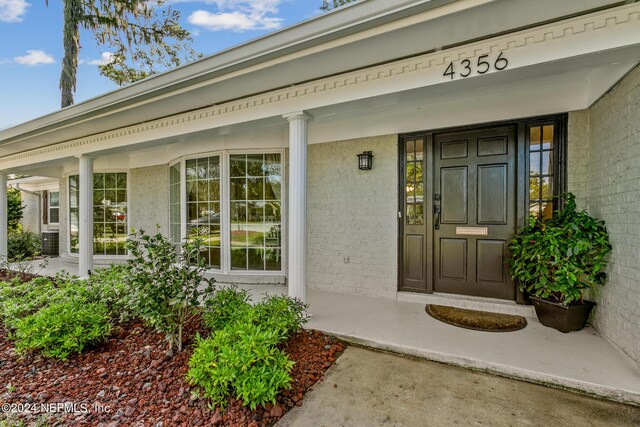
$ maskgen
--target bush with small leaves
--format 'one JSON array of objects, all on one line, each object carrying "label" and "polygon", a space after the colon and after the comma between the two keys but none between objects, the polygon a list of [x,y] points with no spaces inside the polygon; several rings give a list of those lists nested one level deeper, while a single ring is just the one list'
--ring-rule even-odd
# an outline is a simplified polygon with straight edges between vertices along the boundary
[{"label": "bush with small leaves", "polygon": [[274,331],[279,338],[279,342],[285,341],[291,335],[301,329],[304,324],[306,324],[309,318],[307,311],[308,306],[297,299],[283,296],[266,296],[261,303],[257,304],[254,308],[255,312],[255,322],[263,327]]},{"label": "bush with small leaves", "polygon": [[103,341],[109,334],[111,330],[107,307],[102,304],[87,304],[83,301],[78,299],[71,299],[67,301],[54,303],[40,310],[33,314],[18,320],[15,325],[16,350],[20,353],[24,353],[28,351],[37,351],[48,357],[66,360],[70,354],[82,352],[85,348]]},{"label": "bush with small leaves", "polygon": [[229,324],[234,323],[246,315],[246,310],[250,309],[250,295],[246,290],[238,289],[237,285],[231,285],[230,287],[218,289],[213,296],[205,301],[205,309],[203,313],[203,320],[206,326],[213,330],[218,330],[222,329]]},{"label": "bush with small leaves", "polygon": [[188,381],[192,384],[198,386],[204,396],[210,399],[212,406],[219,405],[224,408],[228,396],[234,396],[253,409],[257,406],[269,402],[275,403],[275,397],[281,390],[289,387],[291,380],[290,374],[293,364],[280,347],[283,342],[307,322],[307,305],[298,300],[282,296],[266,296],[263,301],[253,306],[249,302],[249,293],[234,286],[229,288],[220,290],[207,302],[204,317],[208,326],[214,330],[209,338],[196,338],[197,345],[189,361]]},{"label": "bush with small leaves", "polygon": [[239,321],[221,330],[216,330],[211,337],[203,339],[198,336],[196,340],[197,345],[189,361],[188,382],[201,387],[202,395],[210,399],[212,407],[219,404],[224,409],[228,395],[232,395],[253,409],[268,402],[275,403],[276,396],[280,390],[289,387],[291,380],[290,374],[293,364],[282,350],[277,347],[279,336],[275,330],[266,329],[248,319],[248,321]]},{"label": "bush with small leaves", "polygon": [[26,230],[20,231],[10,231],[8,235],[7,244],[8,261],[13,262],[33,259],[41,254],[41,243],[39,235],[34,232]]},{"label": "bush with small leaves", "polygon": [[173,352],[173,347],[182,352],[182,337],[184,326],[191,317],[197,313],[197,309],[215,290],[213,284],[216,280],[205,278],[205,263],[200,255],[203,243],[201,239],[186,240],[180,247],[175,242],[159,233],[153,236],[147,234],[142,230],[134,231],[126,246],[132,258],[127,262],[126,284],[136,291],[131,300],[131,306],[147,324],[164,333],[169,344],[169,352]]}]

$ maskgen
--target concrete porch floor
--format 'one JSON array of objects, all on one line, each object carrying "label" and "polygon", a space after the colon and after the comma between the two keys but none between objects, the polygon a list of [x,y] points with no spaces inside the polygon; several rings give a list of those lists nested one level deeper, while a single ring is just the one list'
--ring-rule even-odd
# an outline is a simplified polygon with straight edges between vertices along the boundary
[{"label": "concrete porch floor", "polygon": [[[528,317],[528,327],[516,332],[494,333],[473,331],[456,327],[437,321],[426,314],[424,303],[404,301],[389,298],[342,294],[317,290],[308,288],[308,300],[312,317],[306,327],[324,331],[352,342],[378,349],[401,353],[541,384],[569,389],[618,401],[640,405],[640,367],[602,337],[592,328],[588,327],[581,331],[565,334],[541,325],[535,317]],[[282,285],[241,285],[252,292],[254,301],[264,294],[286,294],[287,288]],[[48,267],[38,273],[51,276],[62,269],[75,274],[74,268],[62,264],[59,258],[51,258]]]}]

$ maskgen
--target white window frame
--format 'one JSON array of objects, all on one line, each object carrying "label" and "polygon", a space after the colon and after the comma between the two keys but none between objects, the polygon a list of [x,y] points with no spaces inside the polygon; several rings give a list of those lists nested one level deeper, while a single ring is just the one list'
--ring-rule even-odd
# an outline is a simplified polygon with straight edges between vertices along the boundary
[{"label": "white window frame", "polygon": [[[168,168],[180,163],[180,217],[181,242],[187,236],[186,169],[186,161],[190,160],[215,156],[220,156],[221,208],[221,236],[222,240],[221,249],[221,269],[208,268],[206,272],[235,276],[281,276],[286,273],[286,261],[288,228],[286,223],[287,215],[287,203],[286,162],[284,149],[239,149],[237,150],[219,150],[187,155],[169,162]],[[231,248],[230,201],[230,157],[236,154],[280,154],[281,168],[281,266],[280,270],[231,270]],[[170,211],[170,202],[168,207]]]},{"label": "white window frame", "polygon": [[[47,213],[48,225],[51,226],[55,226],[55,228],[59,228],[60,214],[61,205],[60,202],[60,191],[58,190],[56,191],[50,191],[48,192],[47,203]],[[58,193],[58,206],[56,207],[52,207],[51,204],[51,194],[54,193]],[[58,209],[58,221],[56,222],[51,221],[51,209],[54,208]]]},{"label": "white window frame", "polygon": [[[67,224],[67,253],[69,256],[79,258],[79,253],[71,253],[71,220],[70,211],[71,207],[70,202],[70,185],[69,181],[71,176],[79,175],[79,171],[72,171],[66,175],[66,196],[67,204],[66,208],[67,218],[66,220]],[[127,177],[127,217],[125,230],[129,230],[131,205],[130,199],[131,195],[131,189],[130,174],[128,169],[96,169],[92,172],[95,174],[100,173],[126,173]],[[98,255],[94,254],[94,259],[103,259],[107,260],[111,259],[116,260],[128,259],[131,255]]]}]

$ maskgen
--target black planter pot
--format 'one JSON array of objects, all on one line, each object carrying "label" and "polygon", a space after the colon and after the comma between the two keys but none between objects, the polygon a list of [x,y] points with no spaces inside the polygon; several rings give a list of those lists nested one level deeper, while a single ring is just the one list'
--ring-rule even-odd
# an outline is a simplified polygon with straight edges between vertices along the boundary
[{"label": "black planter pot", "polygon": [[589,318],[590,313],[592,309],[596,304],[590,301],[585,301],[581,304],[567,307],[562,305],[541,299],[536,297],[530,296],[529,298],[533,303],[539,321],[544,325],[555,329],[565,333],[580,330],[584,328]]}]

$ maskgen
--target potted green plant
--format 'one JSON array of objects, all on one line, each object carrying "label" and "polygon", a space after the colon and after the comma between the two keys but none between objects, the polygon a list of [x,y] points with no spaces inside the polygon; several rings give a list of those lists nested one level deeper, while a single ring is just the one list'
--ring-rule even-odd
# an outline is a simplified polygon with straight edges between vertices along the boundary
[{"label": "potted green plant", "polygon": [[583,299],[586,289],[595,292],[605,283],[606,275],[607,256],[611,249],[604,221],[593,218],[585,211],[577,209],[574,194],[566,193],[558,197],[563,201],[563,208],[554,212],[552,218],[547,220],[531,217],[527,225],[521,228],[509,245],[513,255],[510,267],[512,277],[518,282],[521,290],[526,291],[534,305],[538,318],[542,324],[564,332],[580,330],[586,325],[591,311],[595,303]]}]

